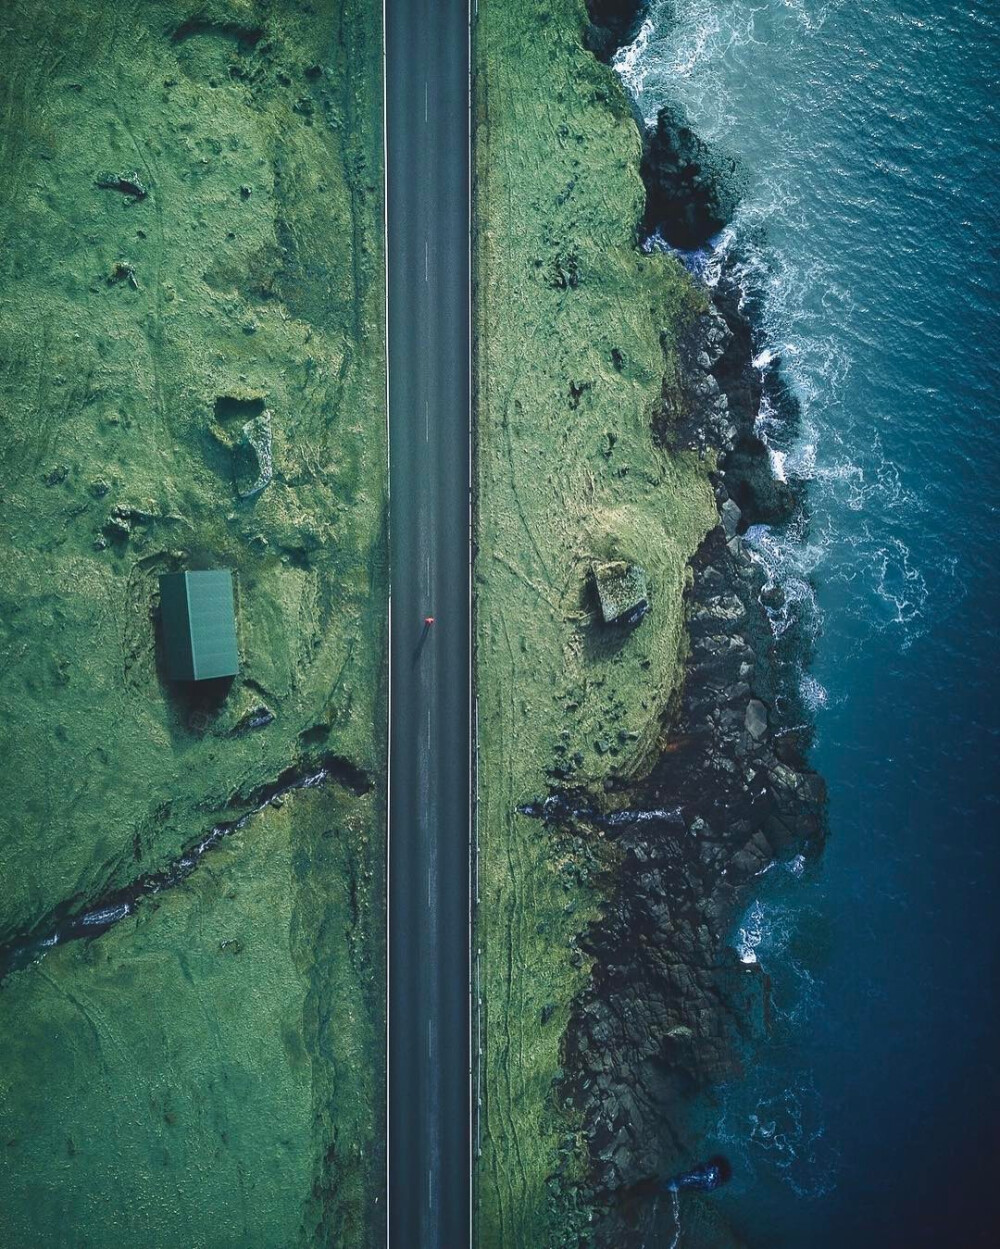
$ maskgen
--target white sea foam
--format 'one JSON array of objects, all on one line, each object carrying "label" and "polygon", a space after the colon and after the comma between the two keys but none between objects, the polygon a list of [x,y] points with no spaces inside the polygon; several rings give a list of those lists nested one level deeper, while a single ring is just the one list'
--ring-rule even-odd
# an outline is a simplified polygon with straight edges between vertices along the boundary
[{"label": "white sea foam", "polygon": [[804,874],[806,863],[804,854],[796,854],[793,858],[787,861],[784,866],[787,871],[795,878],[799,878]]},{"label": "white sea foam", "polygon": [[[772,963],[785,954],[793,933],[796,917],[795,908],[757,896],[748,906],[738,927],[733,944],[740,961],[747,965]],[[781,864],[793,877],[802,873],[788,868],[788,864]],[[775,860],[764,871],[770,871],[778,864]]]},{"label": "white sea foam", "polygon": [[815,571],[823,562],[825,550],[824,544],[805,540],[802,531],[804,521],[799,520],[780,530],[762,524],[749,527],[744,536],[746,548],[751,558],[763,572],[764,583],[760,599],[776,637],[780,637],[793,627],[801,628],[807,636],[818,631],[820,619],[812,577]]},{"label": "white sea foam", "polygon": [[787,482],[788,479],[786,469],[787,456],[785,452],[780,451],[772,447],[768,447],[769,461],[772,473],[775,479],[781,482]]},{"label": "white sea foam", "polygon": [[803,673],[800,679],[800,695],[805,706],[809,711],[814,713],[828,706],[829,700],[829,692],[815,677],[808,673]]},{"label": "white sea foam", "polygon": [[687,26],[684,37],[678,40],[677,49],[671,67],[673,73],[680,77],[690,77],[705,62],[707,55],[716,53],[715,45],[723,29],[719,16],[713,7],[701,5],[692,5],[692,14],[695,20]]},{"label": "white sea foam", "polygon": [[739,961],[746,967],[757,967],[768,976],[768,1007],[771,1020],[792,1033],[802,1028],[821,1006],[821,990],[812,963],[810,929],[817,919],[817,913],[804,900],[803,890],[809,890],[808,865],[803,855],[785,860],[774,860],[756,874],[758,883],[754,897],[746,908],[731,937],[731,945]]},{"label": "white sea foam", "polygon": [[654,30],[654,24],[651,17],[647,17],[643,22],[633,42],[618,49],[612,60],[613,68],[617,71],[630,94],[637,100],[641,97],[645,78],[651,64],[647,56],[648,44]]},{"label": "white sea foam", "polygon": [[736,952],[741,962],[747,965],[752,965],[758,962],[757,950],[764,938],[764,913],[759,901],[755,900],[748,911],[738,931],[735,943]]},{"label": "white sea foam", "polygon": [[[910,626],[922,618],[928,594],[926,581],[922,573],[912,562],[910,550],[900,538],[893,538],[879,550],[875,568],[875,593],[886,608],[886,621],[888,625]],[[904,648],[913,640],[913,633],[907,633],[904,638]]]},{"label": "white sea foam", "polygon": [[805,1080],[800,1084],[786,1086],[775,1094],[762,1097],[748,1117],[750,1151],[764,1155],[789,1186],[801,1197],[816,1198],[831,1190],[834,1185],[839,1158],[825,1141],[825,1129],[819,1097],[811,1081]]},{"label": "white sea foam", "polygon": [[824,24],[832,8],[836,7],[833,3],[817,4],[803,0],[780,0],[785,8],[793,14],[800,25],[806,30],[811,33],[818,31]]},{"label": "white sea foam", "polygon": [[670,1243],[669,1249],[678,1249],[682,1230],[680,1212],[680,1192],[675,1188],[671,1190],[671,1202],[674,1225],[674,1232],[673,1237]]}]

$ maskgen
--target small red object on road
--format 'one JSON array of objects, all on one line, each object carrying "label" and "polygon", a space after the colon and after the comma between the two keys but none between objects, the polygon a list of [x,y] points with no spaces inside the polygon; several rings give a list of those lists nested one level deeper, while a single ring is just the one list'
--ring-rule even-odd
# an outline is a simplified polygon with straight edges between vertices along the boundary
[{"label": "small red object on road", "polygon": [[432,616],[428,616],[424,618],[424,622],[425,626],[429,626],[435,624],[435,618]]}]

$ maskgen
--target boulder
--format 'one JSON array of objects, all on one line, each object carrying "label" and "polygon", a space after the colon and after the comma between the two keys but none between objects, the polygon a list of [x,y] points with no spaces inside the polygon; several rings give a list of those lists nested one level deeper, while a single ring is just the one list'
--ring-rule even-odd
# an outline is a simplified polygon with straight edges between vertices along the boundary
[{"label": "boulder", "polygon": [[732,219],[738,196],[738,178],[735,164],[713,152],[685,122],[679,111],[672,106],[665,106],[658,112],[656,124],[645,133],[641,174],[647,193],[644,227],[647,233],[658,231],[668,244],[686,250],[700,249]]},{"label": "boulder", "polygon": [[742,514],[736,503],[731,499],[726,499],[720,510],[721,519],[727,539],[732,539],[737,533]]},{"label": "boulder", "polygon": [[245,499],[255,496],[263,491],[271,481],[273,476],[271,413],[266,409],[244,424],[234,450],[234,475],[236,490],[239,497]]},{"label": "boulder", "polygon": [[587,0],[587,9],[590,20],[584,31],[583,44],[605,63],[610,63],[619,48],[633,40],[646,7],[645,0]]},{"label": "boulder", "polygon": [[747,706],[745,718],[745,727],[750,736],[756,741],[761,740],[767,731],[768,722],[766,709],[763,703],[756,699],[751,699]]}]

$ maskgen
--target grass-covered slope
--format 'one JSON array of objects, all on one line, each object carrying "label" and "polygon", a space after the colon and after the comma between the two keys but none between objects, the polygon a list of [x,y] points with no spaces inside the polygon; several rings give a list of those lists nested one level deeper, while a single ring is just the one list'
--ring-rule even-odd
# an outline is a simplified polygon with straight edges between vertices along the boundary
[{"label": "grass-covered slope", "polygon": [[100,939],[55,950],[41,964],[10,976],[0,997],[0,1243],[13,1246],[77,1246],[98,1249],[125,1242],[145,1246],[359,1246],[379,1243],[381,1039],[377,1025],[381,911],[372,882],[381,878],[379,855],[368,831],[375,818],[372,800],[320,789],[295,792],[278,808],[269,806],[207,857],[187,883],[146,904]]},{"label": "grass-covered slope", "polygon": [[[0,838],[0,936],[34,926],[67,899],[82,899],[187,845],[231,794],[277,776],[306,744],[333,750],[370,770],[380,763],[374,727],[383,610],[384,388],[381,303],[380,48],[375,3],[345,0],[323,18],[303,16],[309,6],[238,3],[189,7],[178,3],[10,3],[4,4],[0,203],[0,532],[4,572],[0,587],[0,717],[5,727],[5,791]],[[158,573],[176,566],[231,566],[237,574],[242,676],[222,705],[194,705],[163,682],[153,617]],[[272,413],[274,482],[253,499],[236,497],[233,449],[243,423],[262,406]],[[263,702],[277,718],[260,733],[232,734],[244,713]],[[141,200],[97,183],[104,173],[137,175],[149,193]]]},{"label": "grass-covered slope", "polygon": [[[566,1204],[585,1155],[572,1114],[557,1104],[554,1087],[570,1002],[588,970],[572,942],[601,900],[574,845],[556,844],[540,822],[518,814],[518,805],[546,794],[550,768],[600,794],[606,777],[641,772],[655,748],[662,715],[678,685],[684,640],[682,596],[688,559],[716,515],[704,464],[689,456],[669,457],[653,442],[650,419],[664,389],[677,390],[677,338],[703,301],[672,258],[639,254],[635,231],[643,210],[639,135],[616,77],[581,46],[584,0],[557,0],[541,9],[529,0],[481,0],[476,31],[476,284],[478,468],[477,653],[480,765],[480,942],[485,1042],[483,1148],[477,1179],[478,1243],[507,1249],[577,1243]],[[652,609],[634,632],[602,628],[588,576],[592,559],[634,559],[647,571]]]},{"label": "grass-covered slope", "polygon": [[[126,1233],[139,1245],[363,1244],[376,1237],[383,1053],[383,722],[385,446],[381,178],[381,6],[369,0],[320,5],[262,0],[50,0],[4,0],[0,33],[0,677],[4,801],[0,817],[0,947],[35,933],[173,860],[221,819],[235,820],[286,774],[331,758],[346,761],[322,790],[294,792],[206,856],[184,885],[161,894],[103,937],[56,950],[0,987],[0,1244],[105,1246]],[[166,570],[218,566],[235,570],[241,674],[230,687],[192,696],[165,682],[157,619],[157,575]],[[235,473],[242,425],[266,409],[272,432],[273,481],[253,498],[239,498]]]}]

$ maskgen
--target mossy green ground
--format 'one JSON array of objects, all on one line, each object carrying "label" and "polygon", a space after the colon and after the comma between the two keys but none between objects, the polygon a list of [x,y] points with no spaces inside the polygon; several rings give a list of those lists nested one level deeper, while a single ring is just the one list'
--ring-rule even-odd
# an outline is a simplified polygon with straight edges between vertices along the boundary
[{"label": "mossy green ground", "polygon": [[[383,1050],[383,838],[385,491],[380,4],[367,0],[321,5],[224,0],[189,6],[169,0],[2,0],[0,114],[0,680],[4,789],[0,829],[0,945],[167,863],[289,767],[336,753],[372,777],[375,796],[295,794],[206,858],[186,885],[92,943],[54,952],[0,990],[3,1152],[0,1162],[0,1244],[113,1244],[125,1230],[140,1244],[365,1244],[379,1168]],[[192,699],[164,682],[156,621],[157,574],[177,567],[232,567],[236,580],[241,675],[228,691]],[[253,500],[236,497],[233,448],[247,414],[266,404],[274,432],[274,481]],[[96,183],[103,174],[137,175],[149,193],[140,200]],[[276,717],[266,728],[240,732],[242,717],[263,703]],[[243,946],[239,958],[219,950],[231,933]]]},{"label": "mossy green ground", "polygon": [[0,1001],[0,1244],[105,1248],[126,1240],[142,1246],[220,1246],[360,1245],[377,1243],[381,1072],[372,1020],[378,1015],[380,855],[372,840],[373,802],[333,789],[296,791],[278,808],[269,806],[206,858],[187,883],[147,903],[97,941],[67,945],[7,981]]},{"label": "mossy green ground", "polygon": [[[577,1122],[555,1097],[562,1037],[573,998],[589,970],[572,943],[600,905],[599,893],[584,881],[572,847],[559,846],[539,821],[516,814],[518,805],[545,795],[552,766],[570,764],[573,781],[600,793],[606,777],[640,773],[655,749],[663,714],[678,686],[685,643],[682,599],[688,559],[716,515],[704,464],[689,456],[668,457],[653,441],[650,422],[663,388],[677,387],[677,339],[704,301],[673,258],[639,254],[635,235],[643,204],[638,133],[616,76],[581,47],[584,0],[555,0],[541,9],[529,0],[480,0],[476,30],[477,118],[475,166],[478,471],[477,654],[480,766],[480,943],[485,1037],[485,1103],[477,1191],[478,1243],[507,1249],[574,1244],[587,1212],[573,1209],[573,1185],[586,1162]],[[591,560],[614,558],[639,562],[649,577],[651,613],[633,633],[601,628],[588,578]]]}]

